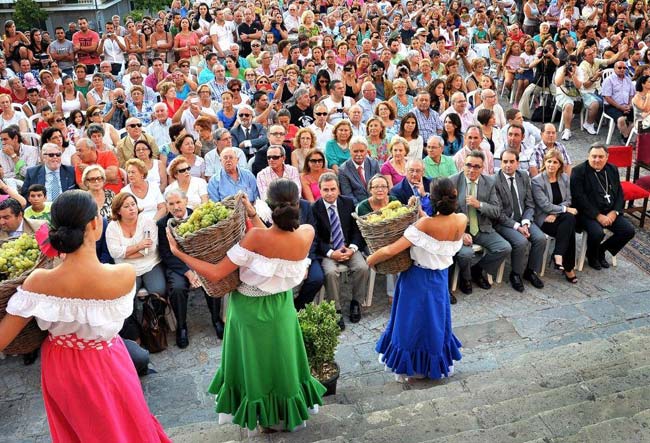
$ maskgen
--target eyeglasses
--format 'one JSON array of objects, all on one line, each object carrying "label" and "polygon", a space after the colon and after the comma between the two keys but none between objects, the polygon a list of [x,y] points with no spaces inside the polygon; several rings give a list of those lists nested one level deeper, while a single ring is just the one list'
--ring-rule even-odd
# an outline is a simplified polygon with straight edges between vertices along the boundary
[{"label": "eyeglasses", "polygon": [[259,47],[262,45],[258,44],[252,44],[251,47]]},{"label": "eyeglasses", "polygon": [[104,180],[104,178],[100,176],[96,176],[98,177],[87,177],[86,180],[88,182],[94,183],[103,182]]},{"label": "eyeglasses", "polygon": [[371,189],[384,190],[388,189],[388,186],[386,185],[377,185],[375,186],[371,186]]},{"label": "eyeglasses", "polygon": [[267,160],[278,160],[282,158],[284,156],[280,155],[267,155]]},{"label": "eyeglasses", "polygon": [[311,163],[324,163],[324,159],[309,159],[308,162]]},{"label": "eyeglasses", "polygon": [[149,148],[139,148],[134,150],[136,151],[134,152],[145,152],[149,151]]},{"label": "eyeglasses", "polygon": [[442,147],[438,145],[427,145],[427,149],[437,149]]},{"label": "eyeglasses", "polygon": [[408,168],[407,173],[412,174],[421,174],[423,173],[423,169],[409,169]]},{"label": "eyeglasses", "polygon": [[273,136],[277,136],[278,137],[283,136],[286,134],[283,132],[270,132],[269,134]]},{"label": "eyeglasses", "polygon": [[616,70],[622,70],[626,69],[624,66],[622,67],[615,67]]},{"label": "eyeglasses", "polygon": [[133,128],[138,128],[142,127],[142,124],[140,123],[136,123],[132,124],[129,124],[128,127]]},{"label": "eyeglasses", "polygon": [[64,119],[58,118],[54,120],[56,121],[54,122],[59,123],[64,122]]},{"label": "eyeglasses", "polygon": [[238,92],[242,89],[238,88],[232,88],[231,91],[234,92]]},{"label": "eyeglasses", "polygon": [[470,169],[478,170],[482,169],[483,165],[474,164],[470,163],[465,163],[465,167],[466,167]]},{"label": "eyeglasses", "polygon": [[61,157],[62,155],[62,153],[43,153],[43,155],[51,158],[54,157]]},{"label": "eyeglasses", "polygon": [[239,117],[251,117],[252,115],[253,114],[243,113],[239,113]]},{"label": "eyeglasses", "polygon": [[180,168],[175,172],[180,173],[185,173],[190,171],[191,169],[191,167],[189,166],[185,168]]},{"label": "eyeglasses", "polygon": [[329,114],[326,112],[315,112],[314,115],[319,116],[326,116]]}]

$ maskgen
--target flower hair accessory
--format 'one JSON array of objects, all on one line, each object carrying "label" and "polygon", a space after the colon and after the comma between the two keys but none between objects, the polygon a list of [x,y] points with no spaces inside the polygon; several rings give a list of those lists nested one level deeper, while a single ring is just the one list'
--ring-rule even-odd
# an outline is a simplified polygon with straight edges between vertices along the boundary
[{"label": "flower hair accessory", "polygon": [[40,251],[47,257],[51,258],[59,256],[59,252],[52,246],[49,240],[49,232],[50,228],[48,223],[44,223],[35,233],[35,238],[38,244]]}]

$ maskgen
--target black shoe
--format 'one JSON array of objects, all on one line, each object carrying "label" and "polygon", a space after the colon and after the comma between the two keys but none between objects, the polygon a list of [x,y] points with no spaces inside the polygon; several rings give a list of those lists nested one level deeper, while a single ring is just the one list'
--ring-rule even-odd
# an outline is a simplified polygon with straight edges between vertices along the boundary
[{"label": "black shoe", "polygon": [[610,267],[610,265],[609,263],[603,255],[599,260],[599,263],[602,268],[606,269]]},{"label": "black shoe", "polygon": [[356,300],[352,300],[350,304],[350,322],[353,323],[357,323],[360,321],[361,317],[361,309],[360,304]]},{"label": "black shoe", "polygon": [[481,274],[480,274],[473,277],[473,281],[481,288],[487,290],[491,288],[491,286],[487,279]]},{"label": "black shoe", "polygon": [[38,356],[38,349],[30,353],[26,354],[23,355],[23,362],[25,366],[31,365],[37,360]]},{"label": "black shoe", "polygon": [[536,272],[529,269],[528,269],[523,273],[523,278],[527,280],[536,288],[540,289],[544,288],[544,284],[543,282],[536,273]]},{"label": "black shoe", "polygon": [[593,259],[589,258],[588,261],[588,265],[592,268],[596,270],[601,270],[602,268],[600,261],[596,259]]},{"label": "black shoe", "polygon": [[524,286],[520,275],[512,272],[510,274],[509,280],[510,278],[511,285],[515,290],[519,292],[523,292],[524,290]]},{"label": "black shoe", "polygon": [[344,320],[342,314],[340,310],[339,310],[337,311],[336,311],[339,316],[338,325],[341,331],[344,331],[345,329],[345,325]]},{"label": "black shoe", "polygon": [[452,304],[452,305],[457,303],[457,300],[455,296],[450,292],[449,294],[450,304]]},{"label": "black shoe", "polygon": [[181,328],[177,330],[176,339],[176,343],[178,347],[182,349],[187,347],[189,345],[188,332],[186,326],[185,328]]},{"label": "black shoe", "polygon": [[218,339],[222,340],[223,339],[225,326],[223,322],[220,320],[214,323],[214,325],[215,331],[218,338]]},{"label": "black shoe", "polygon": [[471,280],[467,280],[460,278],[459,281],[459,288],[464,294],[468,295],[472,293],[472,285]]}]

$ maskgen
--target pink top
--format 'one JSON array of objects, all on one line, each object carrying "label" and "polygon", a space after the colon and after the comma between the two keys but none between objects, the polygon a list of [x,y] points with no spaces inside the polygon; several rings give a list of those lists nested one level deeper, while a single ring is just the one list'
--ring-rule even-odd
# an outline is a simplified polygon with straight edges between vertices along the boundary
[{"label": "pink top", "polygon": [[314,198],[314,200],[316,200],[321,197],[320,192],[319,185],[318,187],[318,182],[312,182],[314,183],[310,183],[309,186]]},{"label": "pink top", "polygon": [[381,174],[385,175],[390,176],[392,181],[393,185],[396,185],[402,181],[406,176],[400,174],[394,167],[389,160],[383,164],[380,170]]}]

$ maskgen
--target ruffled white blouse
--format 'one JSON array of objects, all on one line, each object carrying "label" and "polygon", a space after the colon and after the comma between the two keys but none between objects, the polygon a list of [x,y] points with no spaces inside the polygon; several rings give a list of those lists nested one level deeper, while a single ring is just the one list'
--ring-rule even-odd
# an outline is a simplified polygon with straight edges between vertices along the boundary
[{"label": "ruffled white blouse", "polygon": [[269,258],[246,249],[236,243],[227,253],[228,258],[240,267],[239,273],[242,284],[237,290],[247,295],[264,295],[257,291],[250,293],[255,287],[266,294],[274,294],[288,290],[296,286],[303,281],[306,271],[312,261],[308,258],[297,261],[293,261],[276,258]]},{"label": "ruffled white blouse", "polygon": [[116,336],[121,329],[126,318],[132,313],[135,290],[135,285],[128,293],[116,299],[109,300],[65,298],[26,291],[19,287],[16,293],[9,300],[6,310],[10,314],[26,318],[35,316],[38,326],[43,330],[47,330],[53,336],[76,334],[79,338],[89,340],[109,340]]},{"label": "ruffled white blouse", "polygon": [[410,255],[417,266],[433,270],[444,269],[448,268],[453,262],[453,257],[462,247],[462,239],[455,241],[442,241],[434,238],[419,229],[411,224],[404,233],[404,237],[414,245],[410,249]]}]

